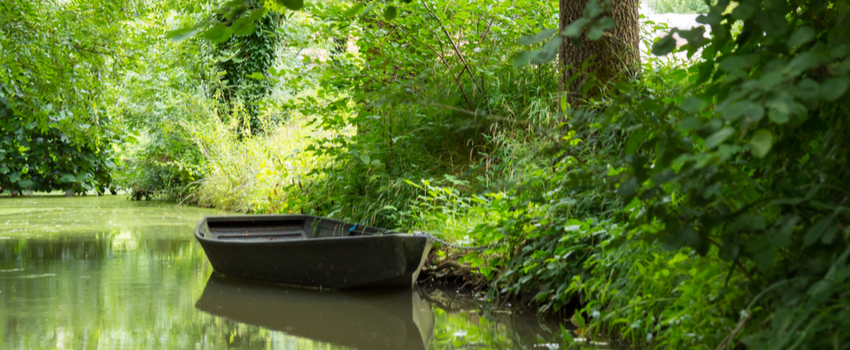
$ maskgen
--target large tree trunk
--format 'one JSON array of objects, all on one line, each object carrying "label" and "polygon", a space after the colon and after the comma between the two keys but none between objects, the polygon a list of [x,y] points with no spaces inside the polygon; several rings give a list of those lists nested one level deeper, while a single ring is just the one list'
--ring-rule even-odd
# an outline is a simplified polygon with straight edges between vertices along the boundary
[{"label": "large tree trunk", "polygon": [[[568,91],[568,101],[575,102],[581,99],[585,90],[592,94],[598,91],[598,85],[635,73],[640,62],[639,43],[639,0],[611,0],[605,15],[612,18],[616,24],[615,29],[606,31],[602,39],[595,41],[588,40],[585,34],[581,36],[580,45],[574,45],[571,39],[564,40],[559,50],[559,61],[561,68],[559,83],[561,92]],[[560,16],[559,25],[561,32],[572,22],[582,17],[587,0],[559,0]],[[581,68],[586,61],[590,65]]]}]

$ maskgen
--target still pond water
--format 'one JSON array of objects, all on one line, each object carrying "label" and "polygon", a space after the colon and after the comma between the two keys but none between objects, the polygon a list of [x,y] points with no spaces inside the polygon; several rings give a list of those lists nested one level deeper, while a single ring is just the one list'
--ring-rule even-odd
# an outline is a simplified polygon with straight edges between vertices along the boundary
[{"label": "still pond water", "polygon": [[0,348],[5,349],[436,349],[468,348],[487,349],[537,349],[556,348],[560,338],[560,325],[503,310],[482,310],[472,297],[449,290],[429,289],[377,292],[323,292],[236,281],[214,275],[199,244],[193,239],[192,230],[201,217],[224,212],[160,202],[130,202],[123,196],[61,198],[48,196],[29,198],[0,198]]}]

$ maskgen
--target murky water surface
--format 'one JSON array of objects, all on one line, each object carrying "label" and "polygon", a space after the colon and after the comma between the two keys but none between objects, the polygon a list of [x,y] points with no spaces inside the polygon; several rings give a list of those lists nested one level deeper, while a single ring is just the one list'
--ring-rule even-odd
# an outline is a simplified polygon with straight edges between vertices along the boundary
[{"label": "murky water surface", "polygon": [[557,347],[560,337],[560,325],[500,310],[482,311],[470,296],[459,297],[449,290],[427,290],[324,292],[252,283],[216,276],[191,231],[201,217],[222,212],[161,202],[130,202],[123,196],[93,197],[70,197],[0,198],[0,349],[209,349],[230,348],[271,349],[524,349]]}]

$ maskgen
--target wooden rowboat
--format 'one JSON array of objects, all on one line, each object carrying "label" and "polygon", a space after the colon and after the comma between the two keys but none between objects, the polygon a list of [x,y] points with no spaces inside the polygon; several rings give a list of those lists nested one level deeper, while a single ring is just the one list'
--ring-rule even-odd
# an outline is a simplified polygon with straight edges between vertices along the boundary
[{"label": "wooden rowboat", "polygon": [[242,216],[209,216],[202,219],[195,229],[195,237],[199,241],[215,271],[224,275],[274,283],[333,289],[355,288],[412,287],[426,258],[433,242],[424,235],[401,233],[309,215],[246,215]]}]

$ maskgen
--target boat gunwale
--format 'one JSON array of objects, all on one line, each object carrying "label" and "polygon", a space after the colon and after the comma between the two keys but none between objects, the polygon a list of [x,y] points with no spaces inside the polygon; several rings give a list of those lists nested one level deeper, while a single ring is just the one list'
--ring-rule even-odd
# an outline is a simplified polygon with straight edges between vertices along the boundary
[{"label": "boat gunwale", "polygon": [[[292,244],[298,242],[313,242],[330,240],[349,239],[375,239],[383,237],[416,238],[421,238],[430,239],[425,235],[418,233],[405,233],[386,229],[386,233],[369,234],[354,236],[322,237],[315,237],[297,240],[263,240],[259,241],[255,240],[251,241],[248,240],[230,239],[225,240],[208,237],[200,233],[201,226],[208,222],[208,218],[235,218],[250,217],[273,218],[284,218],[291,215],[316,219],[329,220],[337,221],[344,224],[351,224],[338,220],[303,214],[260,214],[256,215],[208,215],[203,217],[196,226],[194,232],[196,239],[211,242],[218,242],[226,244],[260,244],[267,245],[275,243],[279,243]],[[381,229],[373,226],[363,226],[363,228],[370,228]]]}]

